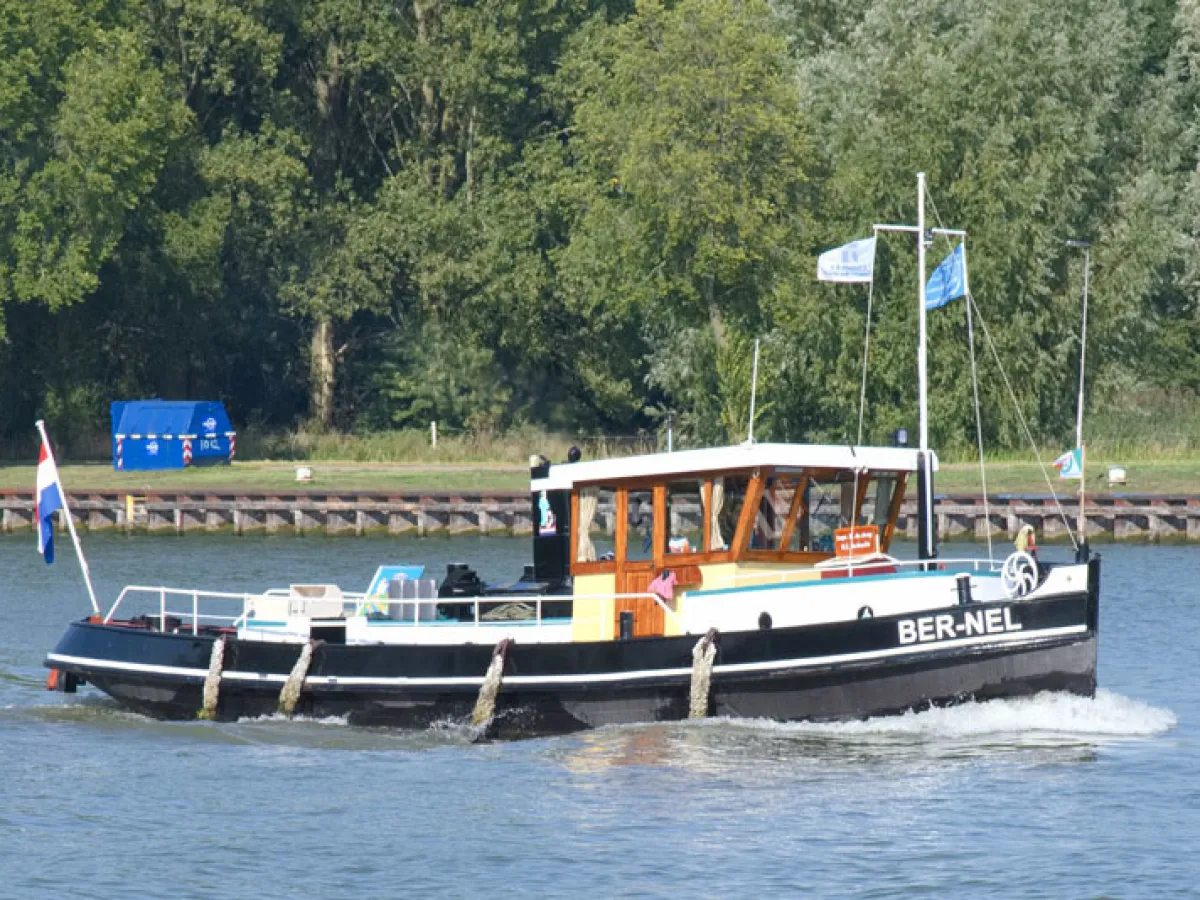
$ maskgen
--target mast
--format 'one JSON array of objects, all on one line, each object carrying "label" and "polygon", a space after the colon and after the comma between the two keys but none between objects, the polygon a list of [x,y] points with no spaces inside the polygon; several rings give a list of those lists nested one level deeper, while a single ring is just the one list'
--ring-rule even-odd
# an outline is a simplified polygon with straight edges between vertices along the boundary
[{"label": "mast", "polygon": [[925,191],[925,174],[920,171],[917,175],[918,255],[918,306],[919,328],[918,364],[919,414],[919,450],[924,452],[929,450],[928,438],[926,331],[926,279],[925,275],[926,259],[924,197]]},{"label": "mast", "polygon": [[1085,475],[1086,449],[1083,443],[1083,423],[1088,296],[1090,261],[1090,242],[1082,240],[1068,240],[1066,245],[1084,250],[1085,256],[1083,282],[1082,315],[1080,346],[1079,382],[1077,403],[1076,446],[1080,451],[1080,468],[1079,507],[1077,521],[1077,530],[1079,534],[1077,557],[1080,562],[1087,561],[1089,554],[1086,535],[1085,498],[1086,480]]},{"label": "mast", "polygon": [[917,173],[917,201],[918,221],[916,226],[897,224],[876,224],[873,231],[916,233],[918,244],[918,319],[919,329],[918,352],[919,442],[917,458],[918,512],[918,555],[922,560],[935,558],[937,554],[934,514],[933,456],[929,448],[928,419],[926,329],[926,235],[940,234],[965,240],[966,232],[958,229],[939,228],[925,229],[925,173]]},{"label": "mast", "polygon": [[926,239],[925,216],[925,174],[920,171],[917,175],[917,186],[918,294],[918,316],[919,328],[918,361],[919,421],[918,470],[918,554],[920,559],[931,559],[937,556],[935,523],[934,518],[934,495],[932,457],[929,449],[928,428],[926,305]]}]

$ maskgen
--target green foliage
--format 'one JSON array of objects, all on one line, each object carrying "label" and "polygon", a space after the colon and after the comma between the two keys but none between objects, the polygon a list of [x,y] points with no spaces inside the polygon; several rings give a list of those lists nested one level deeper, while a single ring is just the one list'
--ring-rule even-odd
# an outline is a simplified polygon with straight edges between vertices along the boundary
[{"label": "green foliage", "polygon": [[77,302],[99,287],[101,266],[109,260],[133,217],[156,185],[168,154],[187,126],[187,111],[168,96],[161,73],[147,59],[134,34],[119,27],[107,28],[88,17],[103,8],[67,9],[65,4],[41,2],[13,13],[0,40],[6,58],[0,76],[6,84],[0,96],[0,127],[9,150],[0,166],[0,286],[0,298],[43,302],[54,308]]},{"label": "green foliage", "polygon": [[[327,408],[332,426],[357,430],[442,425],[485,432],[520,427],[635,433],[670,417],[683,441],[706,444],[745,438],[753,339],[762,338],[756,438],[841,441],[856,439],[866,291],[813,281],[814,254],[868,233],[873,222],[913,220],[914,172],[927,172],[933,221],[967,228],[972,287],[1037,440],[1058,443],[1073,427],[1083,256],[1063,239],[1090,239],[1089,395],[1093,409],[1155,390],[1200,389],[1199,0],[1086,0],[1048,12],[1034,0],[967,5],[946,0],[618,0],[415,0],[410,4],[258,0],[25,0],[0,10],[0,385],[0,438],[22,434],[39,413],[99,428],[111,399],[142,395],[223,397],[237,418],[268,429],[291,426]],[[915,253],[910,239],[882,237],[874,285],[866,422],[868,441],[915,422]],[[932,430],[939,447],[966,454],[974,431],[963,302],[929,315]],[[1010,449],[1024,440],[992,358],[979,344],[987,440]],[[931,267],[951,248],[940,240],[930,250]]]},{"label": "green foliage", "polygon": [[[968,229],[971,284],[1036,433],[1065,434],[1072,417],[1078,348],[1078,282],[1068,283],[1069,237],[1100,238],[1131,172],[1133,152],[1127,132],[1142,76],[1137,34],[1124,3],[1100,0],[1070,5],[1047,29],[1044,6],[1032,0],[1014,0],[977,9],[941,0],[904,1],[874,3],[851,39],[802,62],[802,94],[829,160],[821,198],[832,241],[863,233],[872,221],[913,218],[913,172],[928,173],[934,222]],[[888,427],[902,409],[914,406],[910,355],[916,319],[911,240],[887,236],[880,239],[887,266],[877,285],[876,362],[884,360],[882,377],[869,383],[874,423]],[[930,314],[931,400],[937,410],[933,429],[939,443],[952,443],[971,434],[973,423],[963,304]],[[1123,366],[1128,358],[1106,345],[1140,303],[1103,276],[1109,249],[1099,243],[1094,256],[1092,359],[1098,370]],[[985,396],[989,432],[1003,444],[1019,444],[1021,436],[994,369],[984,368],[992,390]],[[1151,249],[1154,239],[1141,233],[1117,258],[1128,265],[1131,251]],[[930,251],[931,268],[952,246],[940,240]]]},{"label": "green foliage", "polygon": [[386,347],[384,360],[371,375],[370,401],[360,421],[369,429],[422,427],[436,421],[443,429],[491,431],[503,423],[511,394],[504,384],[504,377],[491,352],[463,341],[458,335],[428,324],[415,334],[395,335]]},{"label": "green foliage", "polygon": [[581,271],[577,290],[605,291],[616,286],[623,302],[638,306],[658,324],[679,325],[708,321],[712,315],[757,325],[759,298],[783,272],[805,215],[804,169],[810,148],[798,123],[795,94],[789,83],[785,49],[774,18],[766,4],[687,0],[668,9],[654,2],[641,3],[635,16],[605,42],[583,41],[580,58],[563,74],[572,81],[569,93],[577,105],[575,130],[567,150],[574,159],[570,174],[586,203],[562,267]]}]

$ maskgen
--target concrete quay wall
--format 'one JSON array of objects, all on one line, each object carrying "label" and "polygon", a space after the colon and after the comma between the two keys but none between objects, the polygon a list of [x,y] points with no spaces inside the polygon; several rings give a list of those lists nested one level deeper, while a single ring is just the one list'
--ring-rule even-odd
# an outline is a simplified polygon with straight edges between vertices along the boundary
[{"label": "concrete quay wall", "polygon": [[[73,492],[68,499],[79,529],[191,533],[228,530],[234,533],[323,532],[334,534],[407,533],[529,534],[533,528],[529,494],[501,492],[424,492],[394,493],[310,490],[290,492],[151,492],[136,495],[115,491]],[[1031,524],[1041,542],[1069,541],[1063,514],[1074,528],[1078,505],[1062,500],[1061,513],[1051,497],[1002,495],[990,498],[986,516],[980,496],[939,496],[936,511],[940,539],[983,539],[990,529],[992,536],[1013,538],[1022,525]],[[1200,541],[1200,495],[1100,495],[1089,499],[1086,514],[1089,540]],[[32,529],[35,508],[30,493],[0,492],[0,531]],[[912,539],[917,534],[916,500],[903,502],[897,529]],[[701,511],[697,508],[677,510],[679,531],[699,527]],[[613,510],[598,510],[598,524],[612,532]]]}]

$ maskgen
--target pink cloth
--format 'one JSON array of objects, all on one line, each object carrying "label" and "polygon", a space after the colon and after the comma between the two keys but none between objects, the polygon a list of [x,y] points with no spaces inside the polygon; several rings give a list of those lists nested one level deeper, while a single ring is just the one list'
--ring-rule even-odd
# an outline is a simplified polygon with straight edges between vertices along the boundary
[{"label": "pink cloth", "polygon": [[670,570],[665,570],[656,577],[648,586],[648,591],[656,594],[664,600],[673,600],[677,578],[674,572]]}]

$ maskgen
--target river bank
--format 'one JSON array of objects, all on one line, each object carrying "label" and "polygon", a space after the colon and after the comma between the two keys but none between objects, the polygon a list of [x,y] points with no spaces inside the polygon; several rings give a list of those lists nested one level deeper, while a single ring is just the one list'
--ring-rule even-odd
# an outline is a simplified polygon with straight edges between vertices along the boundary
[{"label": "river bank", "polygon": [[[79,528],[94,531],[161,532],[231,532],[238,535],[255,533],[404,534],[530,534],[533,512],[529,491],[335,491],[313,488],[261,491],[222,489],[133,492],[129,490],[69,491],[69,503]],[[1049,495],[993,494],[985,504],[981,494],[938,494],[935,518],[940,539],[1012,539],[1023,525],[1030,525],[1042,542],[1068,542],[1076,521],[1076,506],[1067,499]],[[1089,496],[1086,511],[1088,536],[1091,541],[1200,542],[1200,494],[1143,495],[1105,494]],[[33,530],[34,501],[28,493],[0,490],[0,531]],[[683,533],[701,529],[702,513],[698,503],[679,502],[672,508],[672,530]],[[910,493],[901,506],[896,529],[913,540],[917,532],[916,500]],[[597,513],[597,524],[613,533],[616,512],[602,503]]]},{"label": "river bank", "polygon": [[[528,466],[522,462],[399,462],[239,460],[232,465],[161,471],[115,472],[109,463],[60,463],[61,480],[70,492],[150,493],[167,492],[266,493],[301,489],[331,492],[362,491],[385,492],[525,492],[528,486]],[[1098,457],[1088,462],[1088,492],[1100,494],[1179,495],[1200,492],[1200,457],[1152,458],[1124,462]],[[1000,460],[987,462],[988,494],[1049,494],[1052,487],[1061,497],[1074,496],[1079,483],[1059,480],[1054,469],[1044,470],[1035,462]],[[936,487],[938,494],[961,495],[982,493],[978,462],[942,462],[938,471]],[[0,491],[33,493],[34,461],[0,464]],[[1108,468],[1119,465],[1126,470],[1126,483],[1108,487]],[[311,471],[311,482],[297,482],[297,469],[303,467]]]}]

